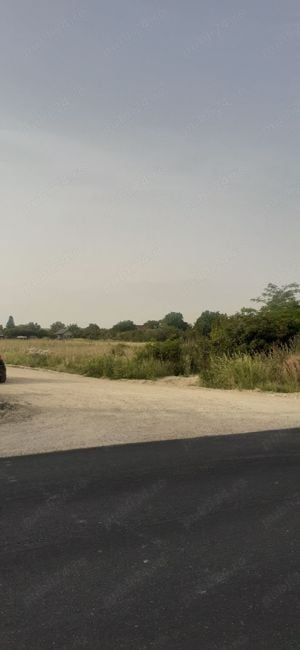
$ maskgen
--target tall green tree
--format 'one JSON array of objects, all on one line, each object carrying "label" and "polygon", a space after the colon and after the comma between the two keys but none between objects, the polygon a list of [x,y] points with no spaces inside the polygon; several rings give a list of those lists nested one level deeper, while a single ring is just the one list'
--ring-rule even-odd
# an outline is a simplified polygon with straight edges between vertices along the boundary
[{"label": "tall green tree", "polygon": [[208,337],[211,333],[214,326],[220,321],[221,317],[220,312],[215,312],[207,310],[203,311],[199,318],[195,321],[194,329],[196,333],[202,336]]},{"label": "tall green tree", "polygon": [[291,305],[299,305],[299,301],[298,296],[300,292],[300,285],[295,282],[285,285],[279,286],[272,283],[269,283],[262,293],[262,295],[256,298],[253,298],[252,301],[260,304],[264,307],[268,309],[276,307],[281,307]]},{"label": "tall green tree", "polygon": [[10,315],[6,325],[7,330],[8,329],[13,328],[15,327],[15,323],[14,319],[12,315]]}]

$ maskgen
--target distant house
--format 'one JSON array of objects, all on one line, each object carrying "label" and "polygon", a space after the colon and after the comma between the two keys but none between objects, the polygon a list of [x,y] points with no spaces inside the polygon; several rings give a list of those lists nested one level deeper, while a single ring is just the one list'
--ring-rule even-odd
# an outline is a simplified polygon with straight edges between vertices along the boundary
[{"label": "distant house", "polygon": [[63,329],[57,331],[55,335],[57,340],[64,340],[68,339],[73,338],[73,335],[71,331],[67,328],[63,328]]}]

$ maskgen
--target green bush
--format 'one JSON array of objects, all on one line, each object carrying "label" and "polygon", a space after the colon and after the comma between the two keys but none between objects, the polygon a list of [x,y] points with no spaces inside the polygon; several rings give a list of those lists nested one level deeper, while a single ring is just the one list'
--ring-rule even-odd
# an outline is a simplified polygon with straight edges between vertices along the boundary
[{"label": "green bush", "polygon": [[147,343],[144,348],[137,353],[136,358],[136,363],[148,363],[152,361],[158,361],[162,365],[167,364],[171,371],[170,374],[176,375],[183,374],[183,369],[182,346],[181,342],[178,338],[174,340],[167,340],[163,342]]}]

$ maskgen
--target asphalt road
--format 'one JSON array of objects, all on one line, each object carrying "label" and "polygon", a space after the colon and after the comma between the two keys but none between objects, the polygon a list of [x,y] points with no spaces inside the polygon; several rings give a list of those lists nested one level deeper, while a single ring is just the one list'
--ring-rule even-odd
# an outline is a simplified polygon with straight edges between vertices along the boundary
[{"label": "asphalt road", "polygon": [[98,650],[298,650],[300,646],[300,484],[300,429],[290,430],[107,447],[0,459],[2,521],[0,566],[2,590],[0,646],[5,650],[74,650],[79,649]]}]

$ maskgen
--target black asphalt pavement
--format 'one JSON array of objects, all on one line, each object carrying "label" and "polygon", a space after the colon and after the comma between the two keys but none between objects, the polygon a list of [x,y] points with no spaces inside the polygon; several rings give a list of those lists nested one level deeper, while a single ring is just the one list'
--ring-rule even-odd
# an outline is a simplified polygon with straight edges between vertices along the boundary
[{"label": "black asphalt pavement", "polygon": [[13,458],[0,459],[1,497],[1,650],[155,650],[300,650],[300,429],[128,445]]}]

